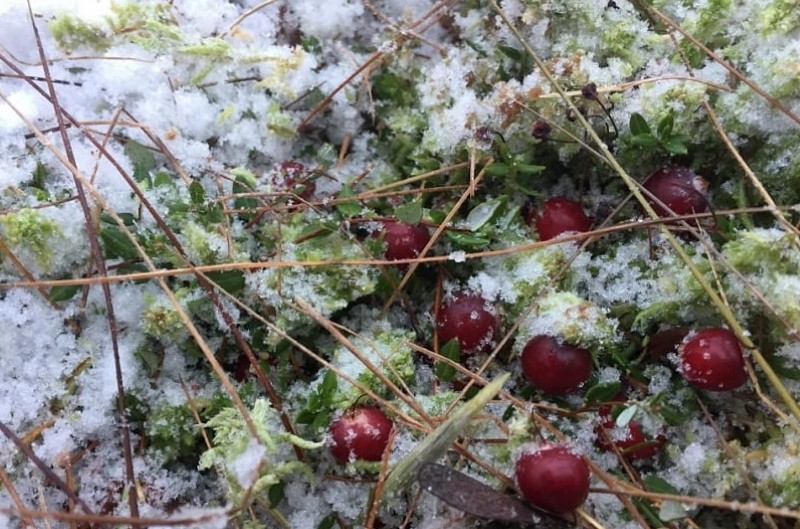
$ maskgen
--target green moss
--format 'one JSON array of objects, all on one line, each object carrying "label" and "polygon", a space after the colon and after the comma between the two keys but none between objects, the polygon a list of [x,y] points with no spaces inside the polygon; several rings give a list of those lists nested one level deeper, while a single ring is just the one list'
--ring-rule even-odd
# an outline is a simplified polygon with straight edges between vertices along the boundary
[{"label": "green moss", "polygon": [[67,54],[85,46],[99,52],[103,52],[113,45],[124,42],[131,42],[149,50],[165,50],[182,41],[182,35],[170,13],[171,6],[167,3],[159,4],[149,4],[137,2],[123,2],[110,5],[111,15],[105,17],[105,25],[87,23],[68,13],[59,14],[48,24],[51,32],[59,48]]},{"label": "green moss", "polygon": [[2,236],[9,247],[17,254],[21,249],[23,253],[27,251],[33,255],[38,265],[47,271],[53,266],[53,253],[51,248],[56,244],[55,238],[63,233],[56,222],[46,217],[36,210],[28,209],[23,209],[17,212],[8,214],[0,217],[0,226],[2,226]]},{"label": "green moss", "polygon": [[101,26],[88,23],[67,13],[61,13],[48,23],[49,28],[59,49],[68,55],[77,49],[86,48],[101,52],[107,50],[111,44],[111,39]]},{"label": "green moss", "polygon": [[192,412],[188,405],[177,405],[173,406],[164,406],[151,412],[146,421],[145,426],[150,447],[158,452],[168,461],[195,456],[195,452],[198,445],[198,432]]},{"label": "green moss", "polygon": [[769,35],[774,33],[787,34],[800,28],[800,11],[796,0],[776,0],[758,11],[760,27],[763,35]]}]

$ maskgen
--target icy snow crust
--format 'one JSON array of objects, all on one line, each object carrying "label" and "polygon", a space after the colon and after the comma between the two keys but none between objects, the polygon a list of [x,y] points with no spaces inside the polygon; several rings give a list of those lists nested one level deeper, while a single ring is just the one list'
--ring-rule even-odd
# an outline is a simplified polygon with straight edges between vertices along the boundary
[{"label": "icy snow crust", "polygon": [[[675,354],[655,359],[643,352],[648,338],[663,328],[718,326],[723,321],[690,271],[656,230],[636,229],[611,235],[582,251],[577,240],[540,247],[522,215],[543,197],[561,195],[580,200],[597,222],[625,200],[625,186],[574,142],[532,140],[531,124],[540,117],[583,136],[565,114],[564,105],[498,16],[483,2],[463,1],[434,23],[429,0],[293,0],[264,6],[254,0],[31,1],[60,104],[105,148],[106,156],[74,126],[67,133],[112,275],[145,271],[141,256],[109,214],[119,213],[159,270],[188,266],[120,173],[131,174],[195,265],[293,263],[212,277],[233,294],[216,308],[191,274],[168,278],[175,305],[154,280],[111,283],[120,365],[115,364],[105,302],[100,286],[0,289],[1,422],[31,447],[47,468],[68,482],[93,512],[129,517],[129,494],[136,494],[141,517],[186,519],[186,527],[245,527],[364,526],[379,464],[338,465],[322,444],[330,418],[372,397],[390,403],[397,426],[389,461],[393,466],[422,439],[420,411],[437,418],[456,406],[468,378],[416,350],[433,347],[434,299],[462,290],[481,296],[512,332],[495,353],[470,359],[469,368],[490,379],[505,370],[514,372],[506,391],[525,398],[510,416],[509,402],[493,403],[465,435],[471,455],[509,476],[516,453],[541,440],[529,414],[535,412],[568,437],[571,446],[606,472],[619,467],[618,455],[597,448],[598,402],[619,402],[616,432],[635,419],[646,435],[667,435],[662,454],[633,464],[651,490],[664,481],[680,494],[749,502],[800,510],[800,441],[796,429],[748,391],[703,396],[715,423],[700,413],[695,394],[677,374]],[[621,135],[605,138],[622,163],[639,180],[671,157],[667,151],[641,151],[630,142],[629,120],[637,112],[654,128],[669,116],[690,145],[686,158],[712,184],[709,199],[718,210],[742,205],[751,192],[702,109],[706,100],[779,206],[800,203],[799,125],[681,38],[683,58],[671,40],[627,0],[503,1],[505,13],[568,91],[595,83]],[[0,281],[94,277],[86,225],[69,168],[28,128],[27,119],[62,153],[52,105],[3,65],[0,70]],[[791,396],[800,398],[800,255],[796,233],[762,218],[755,224],[720,215],[721,237],[685,241],[692,262],[723,294],[732,311],[775,362]],[[795,3],[781,0],[657,2],[652,3],[795,113],[800,114],[800,14]],[[430,253],[443,261],[419,269],[391,307],[383,307],[409,267],[364,265],[382,255],[381,218],[406,215],[434,230],[476,174],[450,169],[424,185],[446,187],[421,199],[403,179],[450,165],[490,157],[513,169],[486,175]],[[544,333],[591,350],[595,361],[594,402],[585,393],[555,400],[526,389],[515,358],[529,338]],[[15,490],[0,487],[0,527],[22,527],[16,496],[31,511],[69,511],[71,499],[2,435],[0,461]],[[25,1],[0,2],[0,54],[46,88]],[[473,527],[477,523],[423,493],[407,521],[410,527]],[[266,371],[296,432],[292,436],[238,350],[228,319],[239,327]],[[256,421],[244,422],[177,310],[187,312]],[[604,527],[641,527],[614,495],[591,494],[584,508]],[[390,497],[376,514],[390,528],[404,523],[413,495]],[[310,179],[289,190],[281,162],[303,163]],[[135,484],[128,482],[120,427],[130,426]],[[598,107],[576,95],[599,132],[612,130]],[[465,459],[461,470],[500,487],[497,477]],[[317,324],[331,318],[347,329],[338,340]],[[643,211],[628,204],[614,222],[640,220]],[[465,222],[470,209],[489,204],[478,227]],[[126,419],[119,417],[117,369],[126,392]],[[387,195],[347,201],[346,197],[378,188]],[[730,526],[747,522],[749,513],[730,512]],[[336,88],[367,61],[366,74]],[[299,128],[327,95],[325,110]],[[778,403],[757,366],[762,391]],[[695,507],[681,503],[678,513],[694,517]],[[416,406],[397,398],[395,391],[413,396]],[[308,199],[298,196],[309,182],[315,186]],[[315,315],[297,308],[306,301]]]}]

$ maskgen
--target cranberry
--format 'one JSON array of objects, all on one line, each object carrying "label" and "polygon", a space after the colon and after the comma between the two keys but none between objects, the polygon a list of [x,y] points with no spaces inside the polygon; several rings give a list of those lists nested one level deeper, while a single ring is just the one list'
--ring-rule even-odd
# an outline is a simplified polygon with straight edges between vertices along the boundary
[{"label": "cranberry", "polygon": [[589,467],[582,457],[563,446],[548,443],[523,453],[517,461],[515,467],[515,476],[520,491],[533,505],[554,513],[564,513],[574,510],[584,502],[588,495],[590,480]]},{"label": "cranberry", "polygon": [[663,435],[659,435],[654,439],[650,439],[645,435],[639,422],[631,419],[624,427],[617,427],[616,422],[611,413],[611,404],[601,407],[599,414],[601,422],[595,429],[597,436],[596,443],[599,448],[606,451],[612,451],[615,447],[626,459],[643,459],[655,456],[667,441]]},{"label": "cranberry", "polygon": [[711,391],[726,391],[735,389],[744,384],[747,378],[742,351],[736,336],[728,330],[723,328],[708,328],[688,336],[679,348],[679,371],[690,384],[698,388]]},{"label": "cranberry", "polygon": [[528,341],[521,353],[521,363],[523,372],[530,382],[539,390],[556,395],[564,395],[576,390],[589,379],[592,371],[592,361],[591,354],[585,349],[568,344],[561,343],[553,337],[542,335],[535,337]]},{"label": "cranberry", "polygon": [[458,339],[459,347],[462,354],[470,354],[489,350],[493,345],[493,341],[499,330],[499,324],[498,319],[493,308],[479,295],[460,292],[454,294],[453,298],[444,304],[439,311],[437,323],[437,331],[440,343],[445,343],[454,338]]},{"label": "cranberry", "polygon": [[[664,204],[677,215],[682,215],[705,212],[708,208],[706,196],[707,182],[688,168],[676,165],[669,165],[652,173],[643,184],[644,188]],[[667,217],[672,215],[665,209],[648,198],[648,201],[658,215],[662,217]]]},{"label": "cranberry", "polygon": [[300,163],[292,161],[285,161],[280,164],[280,173],[283,177],[283,184],[287,192],[296,192],[297,196],[304,200],[309,200],[316,190],[315,183],[310,179],[310,175],[304,165]]},{"label": "cranberry", "polygon": [[360,406],[351,410],[332,422],[330,428],[331,444],[330,449],[333,456],[343,464],[353,460],[380,461],[389,441],[390,434],[393,428],[393,423],[384,412],[375,407],[367,406]]},{"label": "cranberry", "polygon": [[414,259],[418,256],[430,240],[430,235],[427,228],[419,224],[415,225],[406,224],[400,222],[393,221],[384,223],[383,234],[386,245],[385,257],[389,260]]},{"label": "cranberry", "polygon": [[566,232],[587,232],[591,226],[591,221],[577,202],[561,197],[554,197],[546,201],[539,212],[531,211],[526,220],[530,224],[534,224],[540,240],[544,241],[552,239]]}]

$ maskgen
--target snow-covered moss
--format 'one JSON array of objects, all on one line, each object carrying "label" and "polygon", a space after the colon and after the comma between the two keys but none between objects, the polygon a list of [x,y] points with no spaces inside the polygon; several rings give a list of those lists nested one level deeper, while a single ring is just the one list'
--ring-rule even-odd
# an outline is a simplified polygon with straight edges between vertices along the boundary
[{"label": "snow-covered moss", "polygon": [[[32,267],[36,271],[48,272],[54,264],[54,249],[59,243],[58,239],[63,232],[57,223],[37,210],[29,209],[22,210],[0,216],[1,235],[8,246],[18,259]],[[5,266],[9,269],[15,269],[11,263],[6,262]]]}]

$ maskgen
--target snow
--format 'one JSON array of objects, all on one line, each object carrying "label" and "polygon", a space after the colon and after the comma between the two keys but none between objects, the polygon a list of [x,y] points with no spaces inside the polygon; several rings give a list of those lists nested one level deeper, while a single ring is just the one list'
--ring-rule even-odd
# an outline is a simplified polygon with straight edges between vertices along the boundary
[{"label": "snow", "polygon": [[[436,47],[396,31],[427,13],[432,1],[348,0],[278,2],[195,0],[120,2],[105,0],[33,0],[33,7],[61,104],[129,175],[138,170],[123,145],[133,139],[156,156],[148,176],[163,172],[171,183],[157,188],[141,181],[142,191],[167,220],[195,263],[370,258],[356,232],[406,199],[363,201],[359,219],[342,218],[330,204],[345,183],[359,192],[466,159],[477,127],[491,127],[497,137],[479,151],[479,168],[504,145],[512,157],[528,151],[551,166],[544,177],[528,179],[541,196],[524,197],[503,178],[487,176],[466,210],[502,194],[515,206],[526,206],[549,194],[581,195],[596,214],[619,203],[624,192],[574,146],[530,142],[531,115],[514,105],[520,99],[555,122],[570,126],[542,71],[501,54],[498,45],[522,48],[489,7],[461,6],[418,30]],[[442,286],[445,300],[464,288],[481,296],[508,328],[520,324],[509,351],[502,351],[483,375],[492,378],[502,370],[515,372],[506,389],[515,396],[523,386],[514,355],[531,335],[546,334],[581,342],[597,354],[596,382],[637,380],[637,418],[651,434],[665,426],[648,402],[656,394],[691,417],[670,430],[664,453],[636,468],[653,471],[685,493],[723,498],[743,483],[726,450],[738,451],[748,474],[763,489],[791,484],[800,463],[797,434],[753,400],[742,411],[739,396],[712,395],[714,419],[725,439],[685,404],[694,398],[671,362],[656,363],[634,351],[629,365],[612,355],[662,324],[722,324],[687,270],[657,233],[633,230],[600,240],[579,254],[562,276],[555,274],[579,246],[569,243],[496,257],[466,259],[467,251],[446,251],[447,263],[421,267],[393,307],[383,312],[383,295],[394,286],[374,266],[284,267],[243,272],[245,284],[240,300],[353,378],[367,374],[364,364],[291,306],[296,296],[305,299],[324,316],[359,333],[353,340],[370,361],[384,368],[393,355],[408,361],[402,388],[428,409],[441,413],[452,397],[440,391],[458,385],[436,381],[437,368],[407,350],[405,341],[431,346],[433,290]],[[110,283],[116,317],[119,358],[115,359],[103,291],[95,283],[54,306],[37,289],[9,287],[29,273],[38,279],[96,278],[72,176],[56,155],[34,140],[11,107],[21,112],[62,149],[51,104],[0,66],[0,169],[0,217],[6,220],[26,210],[58,228],[38,247],[32,239],[13,241],[2,223],[0,334],[0,419],[59,474],[70,459],[83,498],[95,509],[126,516],[127,481],[117,405],[118,382],[151,413],[169,406],[187,408],[187,392],[200,414],[212,413],[225,402],[219,386],[155,281]],[[711,200],[736,205],[738,176],[730,159],[708,158],[718,142],[701,105],[712,102],[728,134],[738,146],[775,148],[758,169],[766,175],[795,174],[795,123],[713,61],[701,57],[689,73],[665,35],[655,33],[628,0],[611,9],[604,0],[540,2],[503,1],[503,9],[568,90],[691,73],[701,80],[734,87],[729,91],[679,79],[644,82],[638,89],[604,93],[622,136],[609,148],[623,149],[630,115],[641,112],[652,127],[672,111],[676,131],[692,135],[691,158],[720,183]],[[794,112],[800,111],[796,74],[800,50],[796,12],[781,13],[781,2],[755,0],[709,13],[718,2],[657,3]],[[167,418],[145,425],[131,413],[133,462],[142,516],[195,519],[187,527],[217,529],[229,525],[228,483],[214,472],[199,472],[194,461],[163,460],[147,427],[180,432]],[[742,230],[769,248],[781,245],[780,264],[765,260],[744,274],[790,326],[784,329],[723,265],[712,276],[734,312],[754,337],[765,336],[766,353],[795,369],[800,356],[796,242],[781,227]],[[284,476],[285,498],[276,508],[292,527],[315,529],[331,511],[353,528],[361,522],[375,476],[335,468],[325,452],[308,449],[305,466]],[[182,265],[117,169],[79,129],[67,131],[77,166],[103,197],[108,211],[88,200],[96,228],[108,229],[104,213],[126,213],[162,270]],[[273,192],[273,168],[291,159],[314,169],[317,206],[285,222],[273,213],[274,197],[259,197],[267,213],[257,224],[229,212],[232,168],[241,167],[257,176],[257,191]],[[324,373],[309,359],[225,299],[223,307],[251,341],[293,419]],[[499,419],[509,404],[502,400],[484,411],[497,421],[464,434],[473,455],[507,473],[510,452],[535,438],[527,417],[512,428]],[[216,357],[226,368],[239,353],[222,315],[188,276],[168,279]],[[25,1],[0,1],[0,53],[31,76],[43,76]],[[3,438],[1,463],[28,507],[58,509],[67,500]],[[565,416],[537,401],[523,404],[569,435],[575,448],[609,470],[619,461],[594,447],[594,411]],[[108,48],[59,50],[47,24],[63,13],[99,28]],[[227,470],[241,488],[254,484],[269,448],[253,439]],[[591,494],[587,507],[602,526],[635,527],[613,495]],[[442,503],[426,496],[419,502],[411,527],[472,526],[468,519],[453,523]],[[380,72],[392,72],[414,86],[412,103],[378,99],[372,83]],[[201,184],[209,200],[223,208],[224,222],[211,221],[200,212],[213,203],[193,204],[178,172]],[[389,460],[395,465],[425,434],[401,424]],[[534,242],[522,223],[495,237],[489,250]],[[163,8],[164,18],[113,24],[121,8]],[[306,243],[295,242],[308,223],[333,223],[335,236]],[[448,193],[424,200],[426,223],[453,205]],[[2,487],[0,526],[17,524],[9,491]],[[364,396],[341,382],[333,413]],[[385,55],[334,95],[333,90],[377,51]],[[401,524],[405,500],[384,506],[387,524]],[[708,269],[707,253],[701,244],[685,242],[696,265]],[[654,150],[631,163],[638,172],[668,156]],[[296,128],[327,94],[332,102],[301,131]],[[281,462],[298,463],[286,439],[278,439]],[[180,168],[165,157],[135,120],[162,141]],[[140,262],[108,261],[113,273],[125,273]],[[234,381],[243,398],[255,398],[252,381]],[[782,492],[773,502],[798,509],[800,500]],[[175,43],[157,38],[160,23],[175,31]],[[583,395],[573,395],[558,405],[582,407]],[[224,52],[188,53],[216,42]],[[459,184],[456,172],[436,177],[441,183]],[[800,398],[800,382],[785,380],[791,395]],[[508,443],[485,443],[479,438],[507,436]],[[791,183],[777,179],[782,193],[793,193]],[[110,119],[123,109],[118,126],[110,130]],[[45,181],[32,188],[35,171]],[[616,50],[616,37],[631,45]]]}]

